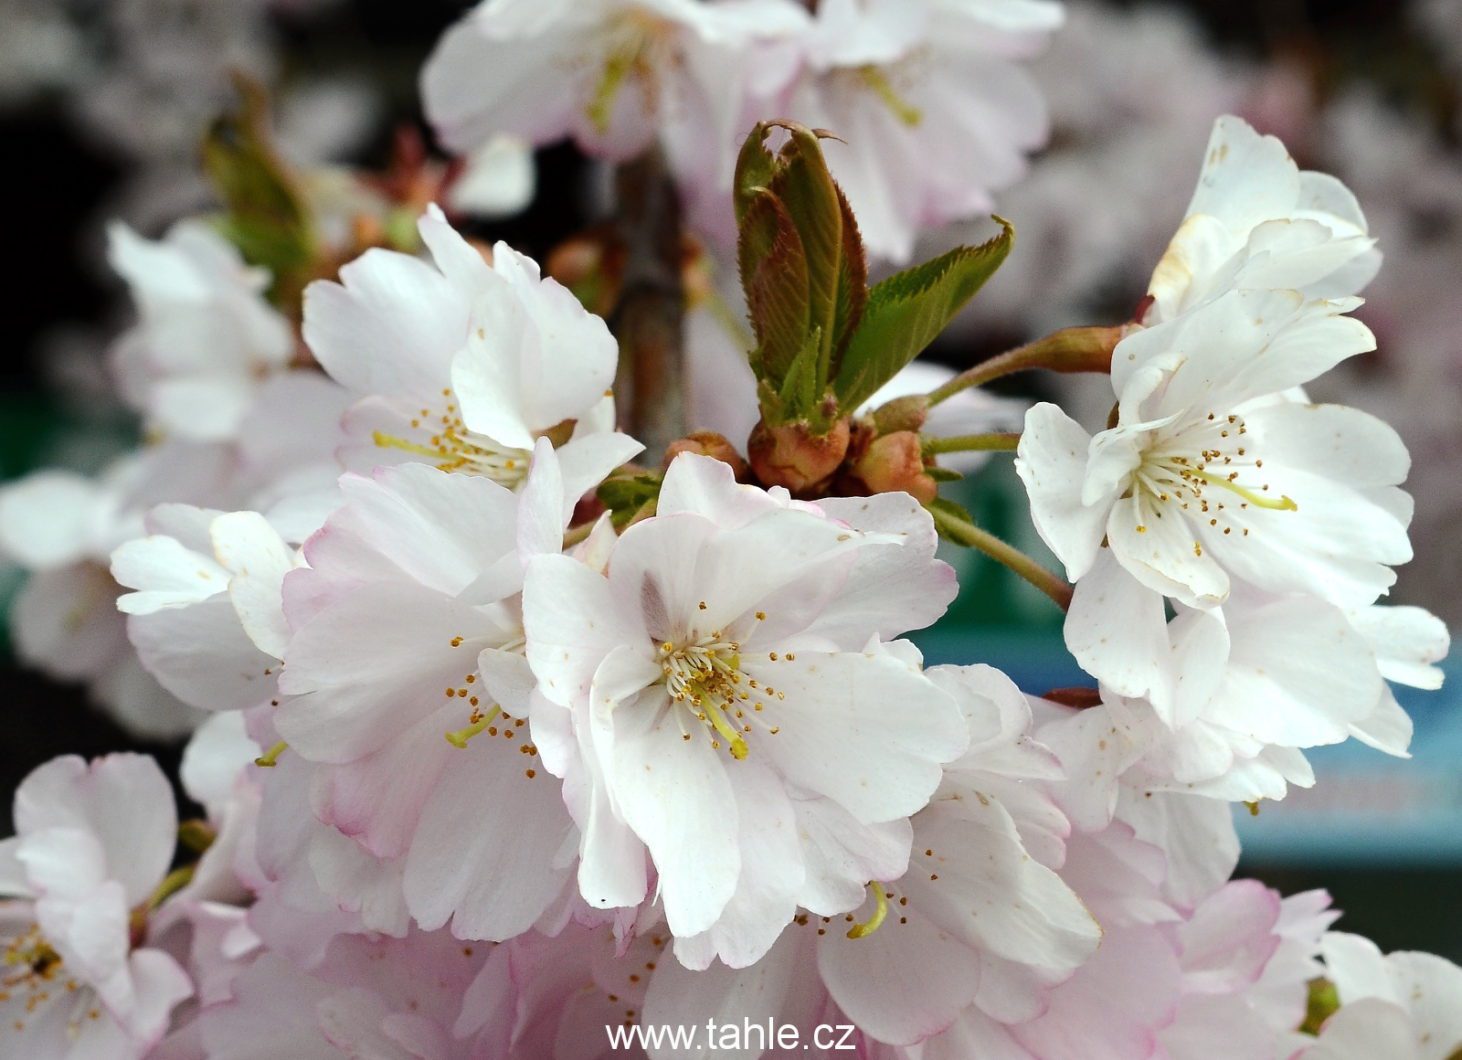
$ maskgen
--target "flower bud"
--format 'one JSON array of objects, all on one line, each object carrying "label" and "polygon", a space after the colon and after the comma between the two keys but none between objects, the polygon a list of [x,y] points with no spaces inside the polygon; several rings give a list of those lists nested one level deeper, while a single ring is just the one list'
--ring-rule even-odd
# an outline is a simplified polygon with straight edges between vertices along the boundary
[{"label": "flower bud", "polygon": [[903,431],[919,431],[927,420],[929,400],[926,394],[914,394],[896,398],[881,406],[873,412],[873,419],[880,433],[885,435]]},{"label": "flower bud", "polygon": [[749,438],[748,445],[751,466],[764,486],[782,485],[794,494],[804,495],[815,492],[835,474],[847,453],[850,435],[850,423],[845,419],[837,421],[826,434],[816,435],[803,423],[791,423],[770,427],[760,421]]},{"label": "flower bud", "polygon": [[745,480],[748,465],[729,440],[720,434],[710,431],[696,431],[672,443],[667,447],[664,459],[664,465],[667,469],[676,456],[688,452],[711,457],[729,465],[738,480]]},{"label": "flower bud", "polygon": [[922,503],[932,501],[937,494],[937,482],[926,472],[919,436],[911,431],[897,431],[874,439],[854,464],[852,470],[870,493],[903,491],[909,493]]}]

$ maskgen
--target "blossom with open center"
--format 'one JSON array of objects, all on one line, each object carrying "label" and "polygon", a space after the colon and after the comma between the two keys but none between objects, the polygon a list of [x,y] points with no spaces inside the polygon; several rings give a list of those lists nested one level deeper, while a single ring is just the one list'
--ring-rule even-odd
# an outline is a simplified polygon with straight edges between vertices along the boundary
[{"label": "blossom with open center", "polygon": [[805,11],[787,0],[737,0],[712,4],[687,0],[489,0],[480,4],[445,35],[423,71],[422,89],[426,112],[446,145],[464,154],[507,132],[539,145],[570,137],[588,154],[620,161],[642,154],[660,137],[667,141],[686,140],[686,145],[729,166],[744,130],[736,126],[742,94],[757,91],[745,55],[754,40],[784,36],[806,25]]},{"label": "blossom with open center", "polygon": [[[683,453],[666,473],[656,516],[632,526],[615,543],[604,574],[570,557],[539,556],[530,563],[523,593],[527,654],[541,694],[574,734],[561,768],[586,789],[579,883],[584,898],[597,907],[634,906],[646,897],[652,861],[671,932],[680,939],[710,931],[730,911],[738,923],[707,947],[736,963],[748,963],[773,942],[795,908],[800,891],[882,853],[883,827],[923,807],[940,780],[942,763],[961,753],[968,739],[956,704],[902,655],[869,644],[937,619],[954,593],[953,573],[935,558],[930,517],[906,494],[807,505],[735,482],[727,464]],[[711,953],[689,954],[677,951],[702,966]],[[743,882],[754,891],[732,905]]]},{"label": "blossom with open center", "polygon": [[358,400],[344,418],[348,439],[341,456],[354,471],[403,462],[424,462],[445,471],[481,476],[515,490],[525,482],[536,438],[547,437],[558,449],[565,485],[575,499],[643,447],[614,429],[611,388],[617,361],[617,346],[603,321],[585,311],[573,294],[550,278],[541,278],[536,263],[499,242],[490,264],[432,208],[418,223],[436,266],[400,253],[374,248],[340,270],[341,282],[318,281],[306,289],[303,334],[323,368]]},{"label": "blossom with open center", "polygon": [[154,761],[141,755],[116,754],[87,763],[74,755],[53,760],[33,771],[15,792],[16,837],[0,842],[0,895],[12,900],[0,902],[0,1051],[7,1056],[75,1058],[138,1058],[147,1054],[168,1029],[171,1009],[192,994],[192,982],[173,956],[148,944],[148,917],[168,888],[164,882],[173,853],[178,820],[171,787]]},{"label": "blossom with open center", "polygon": [[571,873],[574,835],[557,780],[542,769],[525,718],[484,690],[477,659],[483,650],[521,651],[523,635],[519,596],[525,558],[543,550],[558,553],[569,512],[552,445],[540,439],[528,480],[516,494],[486,477],[455,475],[414,463],[377,470],[370,478],[347,474],[340,483],[345,503],[304,546],[305,566],[283,575],[284,640],[279,704],[270,717],[280,737],[281,761],[301,759],[310,766],[298,790],[313,789],[313,809],[341,841],[309,855],[324,889],[355,888],[361,862],[395,866],[397,897],[421,926],[433,930],[448,922],[460,938],[501,940],[527,929],[552,904]]},{"label": "blossom with open center", "polygon": [[1016,466],[1028,488],[1036,526],[1080,591],[1106,549],[1126,576],[1155,592],[1197,607],[1214,607],[1227,597],[1232,577],[1271,591],[1305,591],[1345,607],[1366,606],[1395,581],[1390,565],[1408,560],[1410,501],[1398,488],[1410,461],[1393,429],[1359,410],[1291,401],[1289,392],[1349,356],[1374,348],[1368,328],[1344,314],[1356,301],[1306,301],[1296,292],[1235,291],[1170,322],[1129,335],[1114,352],[1112,378],[1118,401],[1114,425],[1092,437],[1052,404],[1036,405],[1028,414]]}]

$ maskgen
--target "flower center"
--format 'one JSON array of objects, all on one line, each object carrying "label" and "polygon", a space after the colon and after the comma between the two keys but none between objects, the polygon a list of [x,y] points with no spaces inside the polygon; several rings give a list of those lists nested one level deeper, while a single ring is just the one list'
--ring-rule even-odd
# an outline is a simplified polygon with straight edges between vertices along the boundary
[{"label": "flower center", "polygon": [[[1232,503],[1241,511],[1251,507],[1277,511],[1295,511],[1299,505],[1287,495],[1273,496],[1269,482],[1257,481],[1262,474],[1263,461],[1253,455],[1246,442],[1247,429],[1241,416],[1210,413],[1196,426],[1186,426],[1171,435],[1157,432],[1140,465],[1132,472],[1132,486],[1160,505],[1173,505],[1195,516],[1208,516],[1209,525],[1217,527]],[[1223,533],[1230,534],[1233,528],[1224,526]],[[1138,525],[1137,532],[1145,532],[1146,526]]]},{"label": "flower center", "polygon": [[[28,1017],[61,993],[74,994],[82,986],[76,980],[64,977],[63,959],[41,934],[37,926],[33,925],[25,933],[7,941],[3,954],[3,969],[0,973],[0,1003],[23,999],[24,1013]],[[17,1018],[12,1026],[18,1031],[24,1030],[25,1021]]]},{"label": "flower center", "polygon": [[655,110],[658,91],[655,75],[656,67],[668,59],[673,28],[669,22],[647,11],[632,8],[610,20],[602,31],[603,46],[600,72],[585,113],[595,130],[602,135],[608,132],[617,95],[631,78],[639,80],[648,112]]},{"label": "flower center", "polygon": [[909,102],[895,85],[887,68],[871,65],[865,65],[856,70],[861,81],[898,120],[910,128],[919,126],[923,119],[923,111]]},{"label": "flower center", "polygon": [[[748,749],[742,733],[750,730],[743,704],[750,704],[755,683],[740,671],[740,643],[723,638],[721,631],[716,631],[679,646],[668,641],[659,644],[660,661],[666,688],[672,700],[710,731],[713,749],[720,749],[722,738],[726,741],[732,756],[739,760],[747,757]],[[677,719],[681,721],[683,738],[688,741],[692,736],[684,726],[681,714],[677,711]],[[759,711],[763,705],[756,702],[752,708]]]},{"label": "flower center", "polygon": [[447,400],[442,413],[436,414],[424,407],[408,422],[416,438],[405,438],[378,431],[373,432],[372,438],[377,447],[394,449],[426,457],[434,461],[438,469],[448,472],[462,472],[488,478],[510,489],[515,489],[526,478],[532,454],[525,450],[504,447],[467,429],[452,398],[452,390],[443,388],[442,394]]}]

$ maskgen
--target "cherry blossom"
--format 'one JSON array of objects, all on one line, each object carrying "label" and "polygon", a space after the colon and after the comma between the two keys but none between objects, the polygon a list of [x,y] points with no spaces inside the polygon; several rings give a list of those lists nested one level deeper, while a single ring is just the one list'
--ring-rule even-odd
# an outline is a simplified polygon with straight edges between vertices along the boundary
[{"label": "cherry blossom", "polygon": [[72,1058],[141,1057],[167,1032],[170,1010],[193,993],[188,976],[171,955],[146,945],[149,902],[168,869],[178,823],[169,782],[151,758],[118,753],[89,763],[73,756],[55,759],[31,773],[16,792],[14,812],[18,836],[0,842],[0,891],[11,900],[4,903],[5,966],[3,1002],[8,1053]]},{"label": "cherry blossom", "polygon": [[[844,863],[876,856],[877,832],[922,807],[940,781],[940,763],[959,755],[966,741],[955,704],[911,664],[868,643],[933,621],[951,598],[952,573],[934,558],[931,520],[903,495],[830,502],[817,508],[735,483],[726,464],[685,453],[667,471],[655,516],[625,530],[608,557],[607,576],[570,557],[540,556],[530,562],[523,595],[527,656],[543,698],[567,713],[588,798],[579,872],[580,889],[592,906],[636,905],[646,898],[652,862],[670,930],[681,939],[712,930],[725,913],[751,922],[710,946],[727,959],[746,964],[756,953],[727,953],[755,934],[765,948],[790,916],[800,891],[837,866],[821,864],[806,836],[815,830],[845,848]],[[759,884],[755,896],[740,888],[763,877],[780,885]]]},{"label": "cherry blossom", "polygon": [[587,313],[569,291],[550,278],[541,278],[536,263],[501,243],[495,248],[491,265],[433,209],[420,220],[421,237],[433,254],[434,266],[399,252],[375,249],[340,270],[341,282],[318,281],[305,290],[304,339],[325,370],[358,399],[345,420],[349,440],[341,456],[356,471],[405,460],[424,461],[445,470],[481,475],[514,488],[524,481],[536,437],[552,436],[570,495],[576,498],[643,447],[613,430],[613,404],[609,397],[617,359],[616,344],[602,320]]},{"label": "cherry blossom", "polygon": [[260,378],[285,369],[295,353],[295,337],[287,320],[263,298],[269,278],[266,272],[246,266],[236,248],[202,222],[185,221],[174,227],[161,242],[145,240],[123,224],[114,225],[110,231],[112,265],[130,285],[140,322],[117,343],[113,364],[123,394],[157,430],[191,440],[217,440],[231,437],[251,405]]},{"label": "cherry blossom", "polygon": [[1297,1060],[1357,1060],[1361,1057],[1390,1056],[1419,1060],[1448,1060],[1462,1044],[1462,968],[1431,954],[1402,951],[1383,956],[1377,945],[1357,935],[1330,931],[1320,944],[1326,977],[1334,984],[1341,1006],[1324,1023],[1314,1044],[1293,1054]]}]

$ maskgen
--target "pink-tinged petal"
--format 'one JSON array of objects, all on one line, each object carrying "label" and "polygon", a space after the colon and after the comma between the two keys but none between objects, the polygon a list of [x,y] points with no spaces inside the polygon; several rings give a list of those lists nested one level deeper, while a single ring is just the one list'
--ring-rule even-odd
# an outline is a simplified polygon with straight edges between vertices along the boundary
[{"label": "pink-tinged petal", "polygon": [[39,898],[35,904],[36,921],[42,933],[80,978],[94,987],[110,1011],[123,1019],[136,1003],[135,988],[128,969],[129,911],[120,883],[108,879],[94,888],[79,902],[73,896]]},{"label": "pink-tinged petal", "polygon": [[726,529],[737,528],[768,512],[782,507],[766,491],[737,482],[732,468],[723,461],[698,454],[686,453],[678,456],[667,468],[657,504],[657,513],[665,515],[684,513],[699,515]]},{"label": "pink-tinged petal", "polygon": [[873,632],[885,640],[934,624],[945,612],[958,592],[958,579],[952,567],[934,558],[937,538],[930,515],[907,493],[887,493],[865,498],[835,498],[820,504],[829,516],[861,531],[891,535],[899,539],[897,543],[873,544],[861,548],[841,590],[807,631],[853,651],[862,647]]},{"label": "pink-tinged petal", "polygon": [[[1102,550],[1091,570],[1077,583],[1064,628],[1066,645],[1083,669],[1121,695],[1141,696],[1164,687],[1169,648],[1163,597],[1139,582],[1106,550]],[[1111,615],[1123,615],[1122,622],[1111,622]]]},{"label": "pink-tinged petal", "polygon": [[757,680],[765,691],[766,709],[758,715],[778,732],[752,730],[747,739],[752,754],[767,754],[785,778],[801,789],[832,799],[861,821],[872,823],[908,816],[926,804],[943,774],[939,764],[955,759],[967,746],[968,732],[955,701],[905,663],[882,655],[804,652],[778,659],[742,657],[742,671]]},{"label": "pink-tinged petal", "polygon": [[1185,990],[1197,993],[1231,993],[1240,991],[1257,981],[1281,941],[1275,930],[1280,913],[1280,895],[1255,880],[1232,881],[1203,902],[1177,931]]},{"label": "pink-tinged petal", "polygon": [[149,1049],[160,1040],[169,1027],[170,1014],[175,1006],[193,995],[193,985],[187,973],[172,956],[158,949],[140,949],[133,952],[128,961],[135,990],[134,1006],[123,1021],[137,1042],[145,1049]]},{"label": "pink-tinged petal", "polygon": [[411,584],[372,584],[358,588],[326,608],[294,634],[281,678],[280,691],[294,698],[285,702],[275,715],[281,736],[306,757],[323,762],[347,762],[381,748],[441,705],[447,688],[465,687],[465,676],[474,673],[477,655],[502,634],[481,611]]},{"label": "pink-tinged petal", "polygon": [[55,899],[48,908],[69,916],[68,905],[86,902],[107,880],[106,851],[96,836],[84,828],[72,826],[54,826],[23,836],[15,854],[23,867],[30,887],[38,897]]},{"label": "pink-tinged petal", "polygon": [[[1084,1060],[1130,1060],[1154,1055],[1157,1030],[1170,1022],[1179,1001],[1181,975],[1176,957],[1158,930],[1148,928],[1116,928],[1108,930],[1095,954],[1067,983],[1053,993],[1047,1013],[1032,1023],[1013,1029],[1015,1036],[1037,1057],[1080,1057]],[[1097,1026],[1103,1030],[1099,1037],[1091,1032]]]},{"label": "pink-tinged petal", "polygon": [[1326,1021],[1313,1045],[1295,1054],[1294,1060],[1374,1060],[1381,1057],[1403,1057],[1417,1055],[1413,1028],[1405,1012],[1397,1006],[1374,998],[1366,998],[1345,1004]]},{"label": "pink-tinged petal", "polygon": [[[593,709],[596,744],[604,761],[613,763],[613,771],[605,774],[608,791],[618,814],[647,846],[659,874],[660,893],[670,930],[677,936],[696,935],[710,928],[733,895],[742,866],[741,852],[733,841],[738,825],[734,793],[726,771],[737,766],[726,750],[714,751],[702,732],[693,732],[686,741],[673,713],[676,709],[660,689],[632,693],[624,699],[609,698],[604,692],[615,684],[596,679]],[[604,662],[609,669],[626,649],[622,649]],[[627,684],[644,686],[638,675]]]},{"label": "pink-tinged petal", "polygon": [[[782,1019],[788,996],[795,988],[799,976],[817,977],[801,950],[802,942],[795,928],[785,934],[781,942],[761,961],[745,969],[730,969],[718,964],[704,971],[690,971],[674,961],[660,961],[645,997],[641,1023],[704,1028],[708,1020],[742,1027],[745,1021],[763,1026]],[[739,1060],[754,1060],[759,1051],[748,1043],[747,1049],[725,1051],[705,1046],[693,1052],[663,1048],[650,1053],[654,1060],[678,1060],[682,1057],[735,1057]]]},{"label": "pink-tinged petal", "polygon": [[203,1039],[210,1057],[226,1060],[267,1060],[286,1056],[294,1060],[339,1060],[340,1052],[328,1042],[319,1026],[316,1006],[331,992],[327,984],[307,975],[282,957],[265,952],[236,978],[231,1000],[205,1009],[201,1016]]},{"label": "pink-tinged petal", "polygon": [[81,476],[67,471],[49,470],[30,475],[0,489],[0,553],[32,570],[46,570],[66,566],[92,556],[102,498],[100,486]]},{"label": "pink-tinged petal", "polygon": [[50,828],[76,828],[92,834],[103,850],[108,878],[121,882],[128,902],[134,904],[144,899],[167,870],[173,854],[177,825],[177,811],[171,786],[152,757],[121,752],[95,759],[90,765],[74,755],[55,759],[32,772],[16,791],[14,815],[17,830],[22,836]]},{"label": "pink-tinged petal", "polygon": [[[838,1006],[865,1032],[883,1042],[898,1045],[912,1045],[945,1030],[974,998],[980,985],[980,954],[918,913],[903,917],[891,911],[883,925],[868,937],[847,939],[847,923],[840,918],[828,925],[817,946],[818,969]],[[871,902],[853,915],[862,920],[872,912]]]},{"label": "pink-tinged petal", "polygon": [[351,836],[377,857],[394,858],[405,852],[418,826],[419,815],[453,757],[454,748],[444,735],[466,724],[475,710],[455,699],[419,719],[376,750],[319,773],[311,798],[319,819]]},{"label": "pink-tinged petal", "polygon": [[1087,505],[1081,499],[1091,436],[1056,406],[1041,402],[1027,412],[1015,466],[1029,494],[1033,521],[1043,540],[1065,564],[1068,578],[1077,582],[1091,566],[1101,542],[1108,505]]},{"label": "pink-tinged petal", "polygon": [[643,614],[645,627],[652,638],[676,642],[732,629],[739,618],[749,627],[753,610],[766,610],[771,624],[779,621],[768,598],[783,590],[795,596],[816,595],[818,572],[808,570],[813,563],[837,561],[839,555],[860,547],[855,535],[827,520],[798,511],[772,511],[734,530],[722,530],[707,519],[687,513],[655,517],[626,529],[615,548],[609,572],[610,586],[620,600],[637,602]]},{"label": "pink-tinged petal", "polygon": [[[502,941],[528,930],[557,896],[571,874],[571,855],[577,840],[556,779],[542,770],[533,770],[534,758],[518,753],[527,730],[520,730],[520,739],[511,741],[484,731],[462,749],[455,749],[423,810],[407,856],[403,890],[414,918],[425,930],[435,930],[451,919],[450,931],[457,938]],[[470,823],[461,817],[463,807],[474,808]]]},{"label": "pink-tinged petal", "polygon": [[111,571],[118,584],[138,591],[122,595],[117,602],[118,609],[127,614],[149,614],[162,609],[184,607],[201,602],[227,589],[229,572],[210,557],[194,552],[171,537],[153,535],[131,540],[121,545],[112,555]]},{"label": "pink-tinged petal", "polygon": [[261,651],[247,635],[228,596],[218,595],[196,605],[129,616],[127,629],[142,664],[166,690],[184,702],[204,710],[235,710],[255,706],[274,695],[279,658]]},{"label": "pink-tinged petal", "polygon": [[448,383],[451,356],[467,341],[469,302],[466,296],[428,264],[408,255],[374,248],[340,269],[341,283],[317,280],[305,290],[303,335],[312,352],[331,377],[359,395],[388,394],[415,400],[440,399],[440,390]]},{"label": "pink-tinged petal", "polygon": [[801,854],[806,864],[806,880],[797,903],[818,916],[838,916],[858,905],[864,899],[866,885],[869,880],[896,880],[907,870],[913,829],[907,818],[876,824],[863,824],[832,800],[824,798],[794,800],[802,846]]},{"label": "pink-tinged petal", "polygon": [[237,512],[221,516],[212,523],[211,532],[214,553],[219,562],[230,572],[229,595],[244,631],[259,649],[275,658],[282,658],[289,638],[289,629],[283,612],[282,585],[284,577],[296,564],[295,555],[264,517],[255,512]]},{"label": "pink-tinged petal", "polygon": [[[314,912],[312,930],[319,933],[321,946],[341,927],[356,930],[362,929],[395,937],[406,935],[410,925],[410,917],[402,892],[402,868],[400,860],[378,859],[352,838],[326,826],[311,829],[305,874],[333,906],[327,917]],[[342,922],[333,928],[328,925],[338,910]],[[270,947],[277,948],[279,942],[271,940]]]},{"label": "pink-tinged petal", "polygon": [[595,671],[606,654],[621,643],[633,643],[638,636],[648,645],[648,638],[635,611],[625,606],[611,593],[608,579],[573,558],[549,555],[533,558],[524,577],[523,618],[527,641],[526,654],[546,698],[567,707],[587,695]]},{"label": "pink-tinged petal", "polygon": [[908,874],[899,885],[919,914],[967,944],[1002,957],[1058,973],[1070,972],[1091,956],[1101,937],[1101,930],[1083,904],[1056,873],[1031,859],[1020,845],[1014,823],[1002,806],[973,793],[958,800],[940,799],[915,820],[915,855]]},{"label": "pink-tinged petal", "polygon": [[[447,473],[422,464],[405,464],[377,470],[371,477],[345,476],[340,485],[347,505],[328,521],[324,538],[333,530],[373,549],[411,579],[450,595],[458,594],[506,561],[516,566],[516,496],[485,477]],[[348,556],[337,563],[320,551],[306,551],[311,565],[332,572],[351,573]]]},{"label": "pink-tinged petal", "polygon": [[[767,953],[797,912],[797,896],[806,876],[800,852],[801,839],[794,807],[775,774],[764,765],[747,759],[729,774],[735,793],[740,833],[734,838],[741,851],[742,867],[736,890],[716,923],[700,939],[676,939],[676,954],[687,967],[705,968],[713,955],[730,968],[750,967]],[[694,960],[688,954],[696,947],[702,950]]]}]

